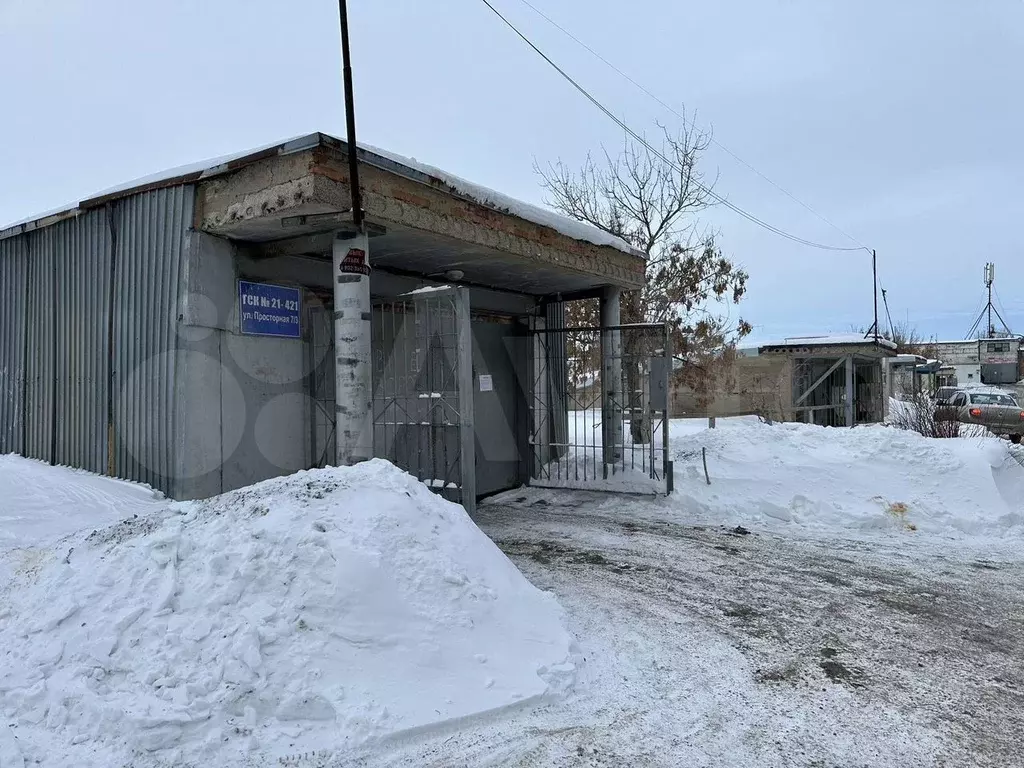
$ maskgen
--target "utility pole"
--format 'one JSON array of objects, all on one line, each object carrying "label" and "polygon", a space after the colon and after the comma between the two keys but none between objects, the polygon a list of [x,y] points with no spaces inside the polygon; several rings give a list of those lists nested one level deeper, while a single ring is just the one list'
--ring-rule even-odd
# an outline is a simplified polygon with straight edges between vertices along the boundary
[{"label": "utility pole", "polygon": [[353,222],[357,234],[364,234],[363,215],[360,186],[358,182],[358,162],[356,150],[356,129],[354,105],[354,92],[352,74],[347,11],[347,0],[339,0],[339,13],[342,49],[343,69],[343,83],[346,115],[347,141],[349,147],[348,158]]},{"label": "utility pole", "polygon": [[352,215],[352,231],[339,232],[333,243],[334,322],[336,403],[335,424],[336,465],[354,465],[373,457],[372,396],[370,268],[368,238],[364,222],[359,175],[352,75],[346,0],[339,0],[339,13],[343,66],[343,77],[347,130],[347,146]]},{"label": "utility pole", "polygon": [[872,249],[873,288],[874,310],[874,340],[877,345],[879,339],[878,296],[877,263],[876,251]]}]

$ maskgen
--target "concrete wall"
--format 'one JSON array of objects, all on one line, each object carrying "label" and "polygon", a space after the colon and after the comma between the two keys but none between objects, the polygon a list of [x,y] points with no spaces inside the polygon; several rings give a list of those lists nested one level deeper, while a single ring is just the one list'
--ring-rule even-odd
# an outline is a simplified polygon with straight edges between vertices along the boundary
[{"label": "concrete wall", "polygon": [[981,383],[981,366],[978,362],[963,364],[951,364],[956,376],[958,386],[962,386],[970,384],[976,385]]},{"label": "concrete wall", "polygon": [[737,415],[758,414],[774,420],[792,420],[792,368],[788,356],[783,353],[771,353],[754,356],[738,356],[730,369],[718,378],[707,395],[703,395],[679,380],[673,385],[670,405],[672,418],[713,416],[722,417]]},{"label": "concrete wall", "polygon": [[[237,279],[242,278],[304,287],[305,306],[330,304],[330,262],[296,256],[255,260],[246,245],[195,231],[190,236],[184,273],[186,291],[179,320],[176,398],[178,404],[175,454],[178,478],[172,494],[177,498],[202,498],[317,464],[311,437],[314,404],[310,397],[308,374],[320,361],[313,360],[306,334],[307,315],[303,311],[304,339],[298,340],[238,334]],[[524,416],[522,385],[514,376],[516,366],[506,339],[491,340],[492,324],[475,322],[474,327],[474,355],[477,372],[491,373],[515,400],[504,417],[517,426]],[[492,420],[482,419],[481,428],[489,431],[483,438],[481,472],[487,488],[497,488],[513,475],[522,449],[508,427],[500,434]],[[475,288],[469,294],[474,311],[521,315],[536,311],[536,302],[529,297]],[[377,271],[372,275],[371,290],[375,296],[396,296],[423,286],[422,280]],[[500,395],[486,393],[481,408]]]},{"label": "concrete wall", "polygon": [[[708,393],[704,396],[678,379],[673,385],[671,399],[671,413],[674,418],[715,416],[720,417],[755,414],[775,420],[788,421],[796,420],[796,413],[793,409],[794,361],[801,358],[836,358],[855,355],[859,367],[868,359],[877,359],[880,368],[882,358],[891,354],[890,350],[863,345],[830,345],[828,346],[763,349],[757,354],[741,351],[728,369],[716,377]],[[882,419],[883,407],[879,404],[874,410],[876,419]],[[879,393],[883,389],[879,369]]]},{"label": "concrete wall", "polygon": [[979,363],[979,345],[977,340],[971,341],[960,341],[938,342],[934,344],[937,358],[947,365],[970,365]]},{"label": "concrete wall", "polygon": [[174,494],[179,498],[205,497],[310,466],[309,403],[306,394],[306,348],[303,340],[239,335],[236,304],[237,278],[249,276],[240,271],[239,245],[195,231],[191,236],[185,278],[188,291],[180,318],[178,379],[177,482]]},{"label": "concrete wall", "polygon": [[[408,228],[451,237],[464,246],[476,246],[512,255],[523,265],[530,265],[562,277],[571,272],[637,289],[644,283],[644,261],[639,255],[569,237],[555,230],[483,204],[452,191],[445,182],[396,164],[386,158],[363,152],[360,161],[360,179],[367,219],[390,228]],[[207,180],[199,188],[197,218],[203,230],[228,237],[266,239],[288,236],[281,228],[281,217],[347,210],[351,199],[348,183],[348,165],[343,143],[325,137],[321,146],[288,155],[265,157],[231,174]],[[526,271],[522,278],[533,279],[533,271]]]}]

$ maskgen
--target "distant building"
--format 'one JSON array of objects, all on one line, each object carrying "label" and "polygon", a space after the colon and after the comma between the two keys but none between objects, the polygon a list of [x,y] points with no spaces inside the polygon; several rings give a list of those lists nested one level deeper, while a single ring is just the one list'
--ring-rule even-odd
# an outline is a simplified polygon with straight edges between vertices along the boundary
[{"label": "distant building", "polygon": [[910,398],[922,390],[922,370],[930,362],[936,363],[936,369],[938,361],[930,361],[921,355],[911,354],[899,354],[883,359],[883,379],[886,397],[905,400]]},{"label": "distant building", "polygon": [[884,415],[884,390],[882,376],[882,361],[892,355],[896,347],[889,340],[865,338],[859,334],[798,337],[739,348],[734,362],[708,393],[698,393],[681,382],[675,385],[672,398],[673,416],[724,416],[756,414],[772,420],[802,422],[827,426],[849,426],[883,421]]},{"label": "distant building", "polygon": [[936,355],[944,364],[945,383],[956,386],[966,386],[974,384],[999,385],[1014,385],[1022,378],[1020,360],[1022,349],[1022,339],[1018,336],[939,342],[934,343]]}]

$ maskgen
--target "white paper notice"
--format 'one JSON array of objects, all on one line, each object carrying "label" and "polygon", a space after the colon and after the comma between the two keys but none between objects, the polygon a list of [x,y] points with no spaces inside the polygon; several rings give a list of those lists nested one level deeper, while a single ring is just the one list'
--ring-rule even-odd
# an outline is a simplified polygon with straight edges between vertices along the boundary
[{"label": "white paper notice", "polygon": [[479,390],[482,392],[486,392],[493,391],[493,379],[492,375],[479,375]]}]

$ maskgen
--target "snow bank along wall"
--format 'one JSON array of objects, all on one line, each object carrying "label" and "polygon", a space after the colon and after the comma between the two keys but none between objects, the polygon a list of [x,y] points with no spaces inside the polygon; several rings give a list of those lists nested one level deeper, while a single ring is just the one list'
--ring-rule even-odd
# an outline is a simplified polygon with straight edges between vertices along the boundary
[{"label": "snow bank along wall", "polygon": [[[269,477],[332,461],[333,394],[323,388],[334,358],[315,332],[318,324],[331,319],[331,242],[345,224],[348,196],[344,143],[318,133],[255,152],[170,172],[85,201],[74,208],[0,231],[0,453],[10,452],[148,483],[178,498],[205,497]],[[643,259],[602,235],[457,179],[387,154],[361,152],[366,213],[379,235],[371,240],[372,292],[377,299],[394,298],[427,284],[461,283],[468,293],[471,317],[476,483],[479,495],[524,482],[530,425],[525,393],[532,385],[530,328],[561,321],[561,298],[599,295],[613,288],[636,288],[643,282]],[[281,305],[257,331],[242,332],[239,303],[264,300]],[[424,385],[416,376],[395,376],[384,396],[414,393]],[[379,336],[374,339],[374,357],[388,357]],[[374,327],[384,329],[383,307],[376,308]],[[295,321],[297,336],[273,321]],[[428,446],[441,453],[444,442]]]}]

